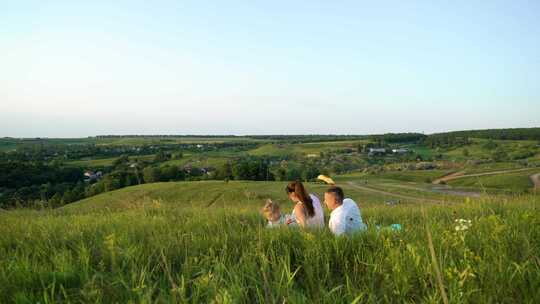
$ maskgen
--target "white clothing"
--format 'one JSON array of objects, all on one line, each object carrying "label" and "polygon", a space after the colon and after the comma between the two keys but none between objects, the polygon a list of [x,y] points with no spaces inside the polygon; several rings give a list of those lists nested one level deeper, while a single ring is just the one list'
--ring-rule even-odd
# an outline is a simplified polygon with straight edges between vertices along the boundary
[{"label": "white clothing", "polygon": [[[311,194],[310,195],[310,196],[312,200],[314,209],[314,213],[315,213],[313,217],[309,217],[306,213],[306,227],[315,228],[323,228],[324,226],[324,214],[320,201],[315,195]],[[295,215],[293,210],[292,215],[291,213],[291,218],[294,222],[298,222]]]},{"label": "white clothing", "polygon": [[287,220],[291,217],[288,215],[281,215],[279,219],[276,221],[272,221],[268,220],[267,228],[275,228],[280,226],[287,225]]},{"label": "white clothing", "polygon": [[356,231],[363,230],[367,228],[365,224],[363,223],[360,210],[357,204],[351,198],[347,198],[343,200],[342,205],[338,207],[331,212],[329,223],[329,228],[335,235],[348,234],[352,233]]}]

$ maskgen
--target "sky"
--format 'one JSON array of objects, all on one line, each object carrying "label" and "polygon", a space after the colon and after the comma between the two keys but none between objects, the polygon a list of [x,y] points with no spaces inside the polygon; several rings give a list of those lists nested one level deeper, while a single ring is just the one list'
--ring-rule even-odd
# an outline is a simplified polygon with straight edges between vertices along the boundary
[{"label": "sky", "polygon": [[536,1],[256,1],[34,1],[16,0],[0,4],[0,136],[23,137],[80,137],[107,134],[373,134],[392,132],[419,132],[430,133],[454,130],[540,126],[540,2]]}]

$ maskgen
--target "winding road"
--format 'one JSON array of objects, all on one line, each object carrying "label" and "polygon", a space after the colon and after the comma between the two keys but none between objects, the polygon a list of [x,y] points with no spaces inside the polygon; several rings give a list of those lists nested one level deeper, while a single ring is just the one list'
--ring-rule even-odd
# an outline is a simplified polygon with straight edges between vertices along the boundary
[{"label": "winding road", "polygon": [[[362,185],[349,181],[347,184],[357,189],[369,192],[381,194],[397,198],[413,201],[423,202],[438,203],[449,203],[448,201],[426,198],[417,197],[408,195],[399,194],[392,192],[387,191],[369,187]],[[441,177],[437,179],[432,182],[434,184],[439,184],[452,180],[461,178],[482,176],[518,172],[522,171],[531,170],[531,168],[522,168],[518,169],[503,170],[471,174],[467,174],[463,171],[455,172]],[[540,172],[535,174],[529,176],[529,177],[534,186],[535,191],[536,190],[540,189]],[[467,196],[473,196],[477,195],[477,193],[467,193]]]}]

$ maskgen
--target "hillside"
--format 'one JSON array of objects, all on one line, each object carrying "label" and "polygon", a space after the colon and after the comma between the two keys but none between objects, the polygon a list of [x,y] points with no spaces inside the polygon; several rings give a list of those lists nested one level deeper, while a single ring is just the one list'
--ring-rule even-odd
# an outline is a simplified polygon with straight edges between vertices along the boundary
[{"label": "hillside", "polygon": [[[189,206],[197,208],[209,206],[223,208],[260,208],[266,199],[270,198],[283,204],[286,211],[293,207],[284,193],[286,182],[238,181],[200,181],[198,182],[175,182],[155,183],[139,185],[104,193],[69,204],[55,211],[71,213],[100,211],[104,209],[110,211],[123,210],[143,206],[151,203],[156,200],[173,207],[180,206]],[[351,197],[363,206],[378,206],[403,194],[404,190],[391,188],[399,185],[402,181],[386,179],[378,180],[371,176],[359,175],[348,175],[341,177],[337,177],[338,183],[345,191],[347,196]],[[442,203],[451,203],[462,202],[465,197],[447,195],[439,193],[412,194],[412,200],[403,199],[402,204],[411,204],[416,203],[420,200],[429,198],[436,199]],[[319,183],[306,183],[308,189],[322,199],[327,186]],[[371,189],[378,189],[385,186],[387,194],[381,193],[374,193]],[[366,186],[362,182],[366,178],[370,178],[370,183]],[[426,174],[419,175],[421,172],[413,176],[423,179]],[[392,178],[394,176],[387,174],[382,176]],[[363,188],[359,188],[357,184],[362,184]],[[431,172],[424,172],[428,174],[434,174]],[[408,176],[404,174],[400,176]]]},{"label": "hillside", "polygon": [[[369,302],[441,302],[445,296],[452,302],[539,302],[540,280],[540,217],[538,196],[496,197],[465,198],[462,202],[435,203],[411,202],[390,206],[383,203],[387,195],[358,188],[354,176],[341,181],[349,195],[359,201],[369,231],[349,237],[336,238],[326,231],[303,231],[292,229],[267,230],[258,211],[266,197],[280,200],[285,211],[289,212],[293,204],[285,199],[282,182],[197,182],[159,183],[134,186],[102,194],[53,210],[14,210],[0,214],[0,302],[41,303],[65,302],[239,303],[306,302],[332,303]],[[385,227],[398,222],[405,228],[400,232],[378,231],[377,226]],[[308,184],[309,189],[320,195],[326,185]],[[456,223],[458,219],[471,220],[470,224]],[[442,270],[440,279],[434,271],[435,266]],[[421,192],[411,191],[408,195],[419,196]],[[432,238],[432,244],[425,238],[428,232]]]}]

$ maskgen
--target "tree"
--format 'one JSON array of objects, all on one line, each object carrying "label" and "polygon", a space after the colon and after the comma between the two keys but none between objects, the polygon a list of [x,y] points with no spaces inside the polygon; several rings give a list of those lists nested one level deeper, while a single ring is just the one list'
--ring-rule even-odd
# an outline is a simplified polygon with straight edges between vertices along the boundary
[{"label": "tree", "polygon": [[462,152],[462,153],[464,157],[468,157],[469,155],[469,150],[466,148],[464,148]]},{"label": "tree", "polygon": [[305,167],[301,174],[302,180],[307,181],[309,181],[315,178],[319,175],[319,171],[318,168],[312,165],[309,165]]},{"label": "tree", "polygon": [[173,158],[179,160],[177,159],[182,159],[183,157],[183,153],[184,152],[180,151],[176,153],[175,153],[173,157]]},{"label": "tree", "polygon": [[287,180],[287,170],[285,168],[281,167],[275,171],[274,175],[277,181],[283,181]]},{"label": "tree", "polygon": [[194,167],[189,170],[189,178],[198,178],[202,176],[203,175],[203,171],[199,168],[198,167]]},{"label": "tree", "polygon": [[226,162],[219,168],[218,169],[216,173],[216,178],[225,180],[226,179],[232,179],[233,177],[233,175],[232,166],[230,162]]},{"label": "tree", "polygon": [[499,148],[493,152],[491,156],[494,162],[500,162],[504,161],[508,159],[508,155],[503,149]]},{"label": "tree", "polygon": [[232,168],[232,173],[235,180],[250,180],[249,163],[246,161],[239,161],[239,162],[235,164]]},{"label": "tree", "polygon": [[179,170],[177,166],[166,166],[161,168],[161,175],[160,180],[165,181],[172,181],[177,179],[178,172]]},{"label": "tree", "polygon": [[62,202],[62,196],[61,194],[57,192],[48,200],[50,206],[52,207],[56,207],[61,206]]},{"label": "tree", "polygon": [[159,182],[161,177],[161,172],[159,168],[155,167],[147,167],[143,169],[143,178],[145,183],[148,183]]},{"label": "tree", "polygon": [[287,180],[292,181],[296,180],[300,180],[302,176],[301,175],[301,171],[296,168],[290,168],[287,172]]},{"label": "tree", "polygon": [[159,151],[155,156],[154,158],[154,162],[164,162],[170,159],[171,157],[171,155],[163,151]]},{"label": "tree", "polygon": [[129,163],[129,159],[128,155],[121,155],[120,157],[114,160],[113,165],[115,167],[125,164]]},{"label": "tree", "polygon": [[99,182],[103,184],[104,191],[106,192],[115,190],[120,188],[123,186],[120,180],[113,174],[108,174]]},{"label": "tree", "polygon": [[498,147],[497,143],[496,143],[492,140],[491,139],[483,145],[482,148],[486,150],[492,150],[497,148]]},{"label": "tree", "polygon": [[61,201],[63,206],[64,205],[73,202],[77,199],[75,194],[70,190],[69,190],[63,193]]}]

